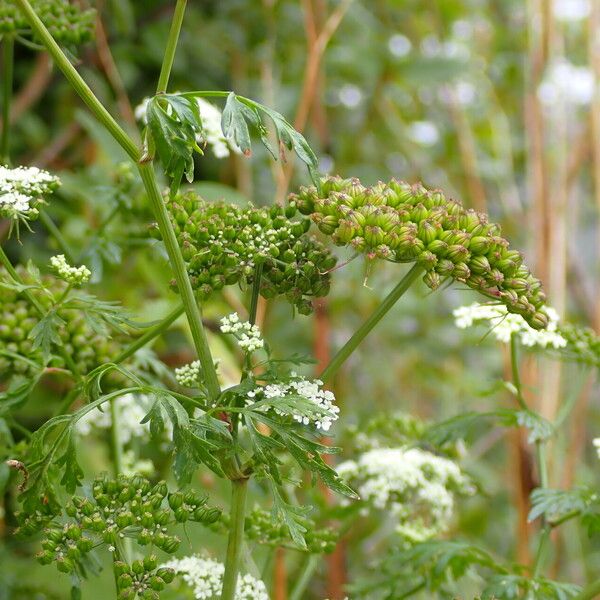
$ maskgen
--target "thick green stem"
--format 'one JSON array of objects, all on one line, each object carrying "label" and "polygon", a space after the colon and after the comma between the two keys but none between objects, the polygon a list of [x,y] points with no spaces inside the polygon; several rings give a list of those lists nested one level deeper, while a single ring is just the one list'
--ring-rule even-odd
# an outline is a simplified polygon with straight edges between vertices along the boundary
[{"label": "thick green stem", "polygon": [[231,515],[223,581],[221,600],[234,600],[240,567],[240,560],[243,544],[246,500],[248,487],[248,479],[237,479],[231,481],[232,488],[231,503]]},{"label": "thick green stem", "polygon": [[162,93],[166,92],[173,63],[186,7],[187,0],[177,0],[166,47],[163,60],[160,74],[157,86],[157,93]]},{"label": "thick green stem", "polygon": [[207,387],[211,399],[216,399],[220,393],[217,375],[202,322],[200,310],[196,302],[180,249],[169,216],[158,187],[154,170],[151,164],[139,162],[141,155],[139,149],[103,106],[67,58],[32,8],[28,0],[15,0],[19,7],[26,17],[32,29],[47,49],[67,79],[94,115],[104,126],[137,165],[142,180],[165,244],[171,265],[187,316],[195,346],[205,374]]},{"label": "thick green stem", "polygon": [[155,325],[147,329],[146,332],[134,341],[113,360],[117,364],[121,363],[162,333],[178,318],[184,313],[184,309],[183,305],[180,305],[168,314],[165,318]]},{"label": "thick green stem", "polygon": [[409,288],[412,284],[423,272],[423,268],[416,263],[394,289],[388,295],[371,315],[361,326],[337,353],[321,374],[320,377],[324,382],[330,380],[363,340],[395,304],[400,298]]},{"label": "thick green stem", "polygon": [[216,400],[220,394],[220,387],[213,359],[211,354],[205,329],[203,325],[200,311],[187,272],[184,260],[171,222],[164,202],[159,190],[152,164],[140,163],[138,169],[146,190],[174,272],[177,285],[188,320],[192,336],[206,380],[207,389],[211,400]]},{"label": "thick green stem", "polygon": [[590,584],[584,588],[580,594],[574,597],[574,600],[592,600],[596,598],[600,595],[600,579]]},{"label": "thick green stem", "polygon": [[2,58],[2,133],[0,141],[0,164],[4,164],[8,165],[10,163],[9,146],[10,116],[11,104],[13,89],[14,53],[14,36],[6,34],[2,42],[3,47]]},{"label": "thick green stem", "polygon": [[302,600],[304,593],[314,574],[317,568],[321,558],[321,556],[316,554],[309,554],[306,558],[304,563],[301,568],[300,572],[296,578],[296,582],[289,596],[289,600]]}]

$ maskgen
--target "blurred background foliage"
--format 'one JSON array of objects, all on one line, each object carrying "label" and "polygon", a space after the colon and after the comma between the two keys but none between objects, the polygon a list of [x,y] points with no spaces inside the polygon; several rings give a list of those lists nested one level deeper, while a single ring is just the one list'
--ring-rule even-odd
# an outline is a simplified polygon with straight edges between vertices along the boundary
[{"label": "blurred background foliage", "polygon": [[[366,184],[395,177],[440,188],[473,208],[489,211],[544,283],[551,303],[568,320],[600,328],[598,213],[600,206],[600,8],[595,0],[437,0],[341,0],[199,0],[189,3],[171,80],[171,90],[232,89],[278,110],[303,132],[319,157],[321,172],[360,177]],[[158,318],[176,305],[176,297],[167,292],[170,275],[160,249],[145,233],[151,219],[138,181],[121,165],[125,155],[92,120],[46,54],[18,45],[16,50],[15,99],[12,109],[11,155],[15,164],[33,164],[61,174],[63,186],[47,209],[80,260],[92,267],[102,297],[119,300],[144,322]],[[361,425],[375,413],[403,412],[436,421],[471,410],[489,410],[515,401],[498,382],[507,375],[505,351],[484,330],[462,331],[453,326],[452,308],[476,300],[470,292],[456,288],[433,294],[420,284],[395,308],[346,365],[334,388],[343,412],[335,442],[345,445],[344,427]],[[527,523],[528,498],[538,479],[524,433],[481,426],[467,442],[463,465],[481,487],[478,495],[458,501],[456,523],[447,536],[476,540],[503,558],[531,564],[537,525]],[[95,3],[99,15],[95,41],[78,50],[78,69],[112,113],[131,131],[136,131],[135,108],[155,87],[174,3],[154,0],[108,0]],[[277,353],[314,352],[321,364],[352,332],[400,278],[396,264],[369,269],[358,259],[334,273],[332,294],[311,317],[294,316],[285,302],[262,304],[265,335]],[[598,459],[590,443],[600,430],[595,374],[547,359],[528,357],[524,362],[526,390],[540,412],[551,419],[568,398],[576,398],[575,409],[551,449],[551,486],[563,488],[582,483],[598,484]],[[287,192],[308,181],[304,169],[290,162],[273,164],[258,146],[251,160],[236,154],[220,161],[209,152],[197,160],[195,188],[207,198],[265,205],[283,200]],[[376,521],[350,529],[332,558],[321,563],[306,598],[340,597],[343,583],[359,581],[385,535],[386,523]],[[33,545],[12,540],[8,511],[0,557],[0,598],[65,597],[68,580],[32,563]],[[558,532],[549,576],[580,583],[600,574],[600,545],[575,523]],[[275,599],[287,598],[281,573],[293,580],[300,559],[292,552],[279,552],[268,561],[266,551],[255,554]],[[7,246],[12,259],[45,264],[58,247],[39,223],[34,234]],[[193,359],[182,320],[153,347],[168,366],[177,366]],[[208,323],[245,301],[245,291],[232,291],[210,304],[205,313]],[[52,408],[42,390],[22,418],[34,429]],[[90,473],[105,469],[105,445],[90,438],[87,469]],[[223,551],[218,537],[200,530],[187,532],[195,550],[207,545]],[[113,583],[105,572],[101,585],[85,586],[85,597],[104,598]],[[225,503],[218,484],[206,473],[196,481]],[[233,360],[215,338],[216,353],[230,366]],[[317,492],[306,489],[304,501],[323,504]],[[44,386],[60,393],[61,379],[54,376]],[[471,599],[469,583],[454,592]]]}]

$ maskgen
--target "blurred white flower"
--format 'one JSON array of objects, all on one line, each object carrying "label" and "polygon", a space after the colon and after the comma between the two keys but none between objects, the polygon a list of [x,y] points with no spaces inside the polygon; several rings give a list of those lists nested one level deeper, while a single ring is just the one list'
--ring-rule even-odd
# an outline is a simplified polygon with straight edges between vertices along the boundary
[{"label": "blurred white flower", "polygon": [[50,257],[50,264],[60,278],[71,285],[80,286],[88,282],[91,276],[91,271],[84,265],[77,267],[69,265],[65,256],[61,254]]},{"label": "blurred white flower", "polygon": [[[119,416],[118,431],[121,443],[126,445],[136,438],[148,439],[150,434],[149,423],[142,424],[141,422],[152,406],[153,400],[148,396],[140,394],[126,394],[115,399],[119,407]],[[96,408],[88,413],[77,422],[76,429],[79,434],[84,436],[88,435],[95,429],[110,429],[112,422],[111,415],[108,405],[105,405],[103,410]]]},{"label": "blurred white flower", "polygon": [[599,438],[595,438],[592,443],[593,445],[596,450],[598,456],[600,459],[600,436]]},{"label": "blurred white flower", "polygon": [[410,540],[419,541],[429,538],[446,530],[452,517],[454,505],[454,492],[471,493],[472,489],[468,480],[462,473],[457,464],[452,461],[417,448],[380,448],[367,451],[360,456],[357,461],[346,461],[337,468],[338,474],[357,490],[362,500],[370,503],[379,510],[390,510],[398,522],[397,531]]},{"label": "blurred white flower", "polygon": [[558,349],[566,346],[567,342],[557,330],[559,317],[556,311],[551,307],[544,307],[543,310],[548,317],[548,327],[544,330],[535,330],[528,325],[522,316],[508,312],[504,305],[496,304],[486,304],[474,303],[468,306],[459,307],[453,311],[456,326],[464,330],[478,322],[485,322],[490,329],[491,334],[499,341],[509,343],[513,333],[517,334],[522,344],[527,347],[538,346],[544,348],[551,347]]},{"label": "blurred white flower", "polygon": [[[224,564],[212,559],[198,556],[188,556],[180,559],[174,559],[162,565],[162,567],[173,569],[184,581],[193,591],[194,597],[198,600],[216,600],[220,598],[223,585]],[[235,600],[268,600],[268,593],[265,584],[261,581],[248,574],[239,574],[235,595]]]},{"label": "blurred white flower", "polygon": [[583,66],[576,66],[565,60],[561,60],[550,66],[547,70],[544,79],[538,89],[538,96],[541,102],[550,106],[560,101],[575,105],[588,105],[592,100],[596,83],[594,75],[590,68]]},{"label": "blurred white flower", "polygon": [[411,139],[417,143],[424,146],[431,146],[436,144],[439,139],[439,133],[435,123],[428,121],[415,121],[409,126],[409,130],[408,132]]},{"label": "blurred white flower", "polygon": [[264,340],[262,339],[260,330],[258,326],[246,321],[241,321],[238,314],[234,312],[220,320],[220,329],[223,333],[232,334],[235,338],[240,348],[245,352],[250,353],[255,351],[264,347]]},{"label": "blurred white flower", "polygon": [[554,0],[552,4],[553,13],[556,18],[563,21],[578,21],[587,18],[591,12],[591,4],[590,0]]},{"label": "blurred white flower", "polygon": [[388,43],[388,48],[391,54],[396,57],[403,57],[409,54],[412,48],[412,44],[409,38],[401,34],[394,34],[389,38]]},{"label": "blurred white flower", "polygon": [[342,104],[348,108],[356,108],[361,102],[363,97],[363,93],[359,87],[355,85],[351,84],[346,84],[340,88],[339,93],[339,100]]}]

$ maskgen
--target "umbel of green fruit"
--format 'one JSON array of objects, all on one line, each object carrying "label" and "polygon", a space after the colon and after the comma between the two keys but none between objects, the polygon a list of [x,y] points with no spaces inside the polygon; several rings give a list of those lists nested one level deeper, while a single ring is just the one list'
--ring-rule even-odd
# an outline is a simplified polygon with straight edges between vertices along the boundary
[{"label": "umbel of green fruit", "polygon": [[372,259],[378,258],[394,262],[417,262],[425,269],[424,282],[434,290],[447,278],[452,278],[504,304],[510,312],[520,314],[533,328],[541,329],[547,326],[547,316],[541,309],[546,301],[540,281],[532,276],[520,253],[510,248],[498,225],[488,222],[487,215],[465,208],[458,202],[446,198],[442,192],[395,180],[370,187],[363,186],[359,180],[333,177],[322,180],[320,189],[313,187],[301,188],[300,193],[290,195],[289,203],[303,214],[308,215],[323,233],[330,236],[337,245],[348,246]]},{"label": "umbel of green fruit", "polygon": [[[49,31],[56,40],[66,45],[75,46],[86,42],[92,39],[95,27],[96,11],[92,9],[84,9],[77,3],[66,0],[31,0],[31,5]],[[9,34],[30,35],[29,23],[23,14],[12,0],[3,0],[0,4],[0,35]]]},{"label": "umbel of green fruit", "polygon": [[[0,377],[14,373],[27,374],[32,367],[31,363],[21,357],[41,363],[41,351],[33,349],[32,331],[40,321],[41,317],[37,310],[15,290],[0,286]],[[63,322],[58,329],[62,347],[67,354],[72,357],[74,364],[82,373],[86,373],[96,366],[110,361],[110,357],[116,354],[116,344],[107,337],[96,333],[86,321],[81,311],[70,309],[61,309],[59,315]],[[67,285],[63,282],[51,277],[43,277],[43,284],[58,297]],[[47,311],[50,307],[50,296],[35,293],[36,297],[41,306]],[[0,268],[0,280],[9,280],[7,273]],[[27,282],[27,274],[24,269],[19,267],[17,271]],[[52,360],[54,366],[66,366],[58,362],[62,358],[58,357]]]},{"label": "umbel of green fruit", "polygon": [[[273,206],[268,208],[240,207],[223,202],[207,203],[193,192],[186,192],[166,201],[193,286],[200,298],[205,299],[228,284],[252,284],[258,264],[262,265],[260,292],[264,298],[283,296],[303,314],[312,312],[312,298],[325,296],[330,290],[330,270],[336,265],[336,259],[324,245],[307,233],[311,221],[305,218],[293,219],[297,211],[292,207]],[[158,226],[152,225],[150,234],[160,240]]]}]

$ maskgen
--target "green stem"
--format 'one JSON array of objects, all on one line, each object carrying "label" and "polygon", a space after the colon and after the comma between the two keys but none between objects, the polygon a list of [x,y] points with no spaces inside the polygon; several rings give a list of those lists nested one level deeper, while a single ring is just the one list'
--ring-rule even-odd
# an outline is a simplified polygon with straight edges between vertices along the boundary
[{"label": "green stem", "polygon": [[114,475],[116,477],[123,472],[123,448],[118,425],[119,424],[120,410],[118,404],[118,398],[114,398],[110,402],[111,432],[111,448],[113,463]]},{"label": "green stem", "polygon": [[574,600],[592,600],[600,595],[600,580],[597,580],[584,588],[580,594],[574,597]]},{"label": "green stem", "polygon": [[15,0],[19,7],[26,17],[33,31],[46,47],[56,63],[75,90],[94,115],[105,127],[136,164],[156,218],[169,257],[191,330],[193,340],[207,380],[206,384],[211,400],[215,400],[221,393],[214,364],[203,325],[200,310],[197,304],[180,249],[166,208],[160,193],[152,165],[147,163],[140,163],[141,153],[135,144],[107,111],[67,58],[32,8],[28,0]]},{"label": "green stem", "polygon": [[178,318],[183,314],[184,310],[183,304],[179,306],[169,313],[165,318],[155,325],[147,329],[146,332],[134,341],[113,360],[117,364],[121,363],[162,333]]},{"label": "green stem", "polygon": [[186,7],[187,0],[177,0],[165,51],[157,86],[157,94],[166,92],[175,55],[182,24]]},{"label": "green stem", "polygon": [[210,350],[199,307],[196,301],[180,248],[164,202],[157,185],[154,169],[151,164],[139,163],[138,169],[146,190],[173,269],[177,285],[187,316],[192,336],[206,380],[207,389],[211,400],[216,400],[220,394],[220,387],[213,359]]},{"label": "green stem", "polygon": [[104,106],[100,103],[91,90],[68,59],[36,13],[28,0],[14,0],[27,19],[32,30],[46,48],[58,67],[63,73],[71,85],[95,116],[111,134],[128,155],[136,162],[140,159],[140,151],[128,135],[117,123]]},{"label": "green stem", "polygon": [[2,87],[2,135],[0,141],[0,163],[10,165],[9,144],[10,118],[10,113],[13,88],[14,56],[14,36],[6,34],[2,43],[3,47],[2,62],[3,66]]},{"label": "green stem", "polygon": [[309,554],[306,558],[300,572],[296,578],[296,582],[289,596],[289,600],[302,600],[304,593],[314,574],[318,566],[321,556],[316,554]]},{"label": "green stem", "polygon": [[52,219],[44,210],[40,210],[39,218],[48,231],[56,240],[60,249],[70,263],[72,264],[76,262],[76,258],[70,247],[70,246]]},{"label": "green stem", "polygon": [[[544,517],[542,530],[539,538],[537,550],[532,569],[532,576],[535,578],[541,574],[549,548],[551,526]],[[512,333],[510,341],[510,347],[511,367],[513,383],[516,391],[517,400],[520,406],[524,410],[530,410],[523,396],[522,387],[519,369],[517,346],[517,338],[515,333]],[[536,455],[536,460],[540,481],[540,488],[544,489],[548,487],[548,479],[547,464],[545,458],[545,446],[542,440],[535,441]]]},{"label": "green stem", "polygon": [[249,322],[253,325],[255,324],[257,312],[259,295],[260,291],[261,280],[263,269],[263,264],[259,262],[255,267],[254,277],[250,307],[249,314]]},{"label": "green stem", "polygon": [[243,479],[236,479],[231,481],[232,488],[231,503],[231,517],[223,580],[223,584],[221,600],[234,600],[240,567],[240,560],[243,543],[243,539],[245,518],[245,510],[248,485],[248,478]]},{"label": "green stem", "polygon": [[529,410],[528,406],[523,395],[518,363],[517,340],[516,334],[512,332],[510,340],[510,349],[511,367],[513,383],[516,391],[517,400],[520,406],[524,410]]},{"label": "green stem", "polygon": [[336,354],[321,374],[320,377],[324,382],[330,380],[363,340],[409,288],[412,284],[423,272],[423,268],[416,263],[399,283],[388,295],[371,315]]}]

